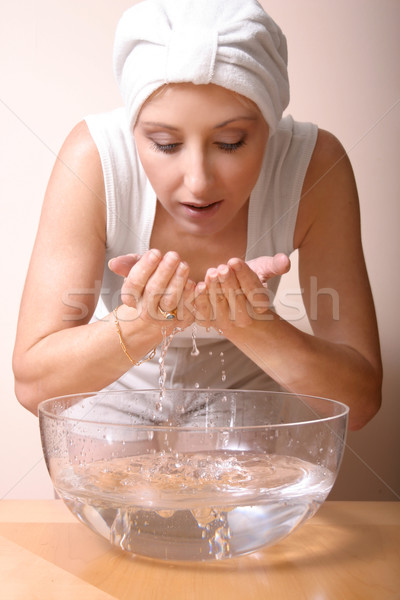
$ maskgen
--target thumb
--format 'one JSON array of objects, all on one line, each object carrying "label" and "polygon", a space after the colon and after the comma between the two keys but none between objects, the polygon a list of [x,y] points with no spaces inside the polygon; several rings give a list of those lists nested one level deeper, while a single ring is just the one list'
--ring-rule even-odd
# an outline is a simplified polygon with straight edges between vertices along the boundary
[{"label": "thumb", "polygon": [[284,253],[279,253],[273,256],[262,256],[248,261],[248,265],[257,275],[263,284],[273,277],[282,275],[290,269],[290,260]]},{"label": "thumb", "polygon": [[122,255],[111,259],[108,263],[108,268],[114,273],[123,277],[127,277],[132,267],[138,262],[142,255],[136,254],[128,254],[126,255]]}]

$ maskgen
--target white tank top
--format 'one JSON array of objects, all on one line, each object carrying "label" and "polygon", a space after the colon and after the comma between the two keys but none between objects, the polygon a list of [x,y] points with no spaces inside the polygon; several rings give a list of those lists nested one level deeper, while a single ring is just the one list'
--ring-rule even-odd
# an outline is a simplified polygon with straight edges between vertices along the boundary
[{"label": "white tank top", "polygon": [[[110,271],[107,266],[108,260],[116,256],[129,253],[143,253],[148,250],[155,216],[157,199],[141,165],[135,145],[133,134],[130,130],[124,108],[119,108],[110,112],[89,116],[85,119],[100,156],[104,177],[107,208],[107,229],[106,256],[100,300],[95,313],[94,320],[102,318],[120,304],[121,278]],[[268,141],[259,178],[251,194],[249,203],[246,260],[265,255],[271,256],[280,251],[288,255],[293,251],[293,237],[303,182],[315,145],[318,128],[315,124],[295,122],[290,115],[281,120],[276,132]],[[189,328],[174,337],[173,346],[189,346],[192,332]],[[197,327],[197,339],[221,339],[220,335],[213,330]],[[267,285],[274,296],[280,279],[276,277]]]}]

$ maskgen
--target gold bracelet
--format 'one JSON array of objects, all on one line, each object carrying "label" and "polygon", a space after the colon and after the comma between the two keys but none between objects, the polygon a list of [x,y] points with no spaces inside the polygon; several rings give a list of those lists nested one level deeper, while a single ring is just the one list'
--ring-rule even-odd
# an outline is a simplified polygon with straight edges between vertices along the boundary
[{"label": "gold bracelet", "polygon": [[117,331],[119,337],[120,345],[123,351],[132,364],[134,366],[138,366],[145,362],[151,360],[156,355],[157,345],[152,349],[145,358],[142,359],[137,362],[134,361],[130,355],[123,340],[117,312],[119,307],[118,307],[113,310],[114,318],[115,323]]}]

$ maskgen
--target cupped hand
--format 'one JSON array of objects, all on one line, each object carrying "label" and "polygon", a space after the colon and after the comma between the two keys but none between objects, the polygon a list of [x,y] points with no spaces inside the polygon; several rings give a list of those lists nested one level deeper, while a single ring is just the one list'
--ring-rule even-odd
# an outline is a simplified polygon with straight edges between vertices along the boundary
[{"label": "cupped hand", "polygon": [[[256,274],[259,278],[262,284],[266,284],[271,277],[279,276],[289,271],[290,267],[290,260],[284,253],[279,253],[273,256],[263,256],[250,260],[246,263]],[[108,264],[109,268],[115,273],[120,276],[127,277],[131,269],[138,261],[142,256],[138,254],[128,254],[116,257],[110,260]],[[233,258],[232,261],[240,261],[240,259]]]},{"label": "cupped hand", "polygon": [[[232,258],[227,265],[221,265],[217,268],[208,270],[204,282],[198,283],[196,287],[187,274],[183,288],[182,272],[176,273],[176,265],[180,264],[177,255],[172,266],[175,275],[162,299],[160,295],[160,281],[164,285],[169,273],[165,271],[154,276],[163,258],[158,250],[151,250],[143,255],[135,254],[121,255],[110,260],[108,266],[115,273],[125,278],[121,291],[123,302],[129,306],[143,308],[143,298],[152,295],[153,299],[149,304],[150,311],[158,320],[162,318],[158,311],[155,299],[159,299],[161,308],[167,312],[178,307],[179,326],[185,327],[193,321],[193,312],[192,301],[196,297],[196,317],[199,323],[206,327],[213,327],[220,330],[234,326],[245,327],[256,317],[267,313],[269,306],[267,287],[268,280],[273,277],[282,275],[290,269],[290,259],[284,254],[280,253],[273,256],[261,256],[246,262],[238,258]],[[151,283],[150,288],[146,290],[147,282]],[[172,270],[169,274],[172,277]]]},{"label": "cupped hand", "polygon": [[[109,262],[109,268],[118,274],[125,277],[121,290],[121,299],[124,304],[136,309],[140,318],[160,326],[166,326],[168,332],[176,327],[185,328],[194,321],[192,300],[194,295],[195,284],[189,278],[189,268],[187,264],[181,261],[179,255],[175,252],[167,252],[164,256],[157,250],[150,250],[141,256],[134,254],[118,257]],[[176,314],[174,319],[166,319],[158,308],[165,312]]]},{"label": "cupped hand", "polygon": [[287,272],[290,266],[290,261],[285,255],[281,254],[272,257],[260,257],[247,263],[239,258],[231,258],[227,264],[220,265],[216,268],[208,269],[204,282],[199,283],[196,287],[195,301],[197,322],[205,327],[212,327],[225,334],[237,327],[243,328],[251,324],[254,320],[266,318],[270,305],[267,288],[267,281],[273,277]]}]

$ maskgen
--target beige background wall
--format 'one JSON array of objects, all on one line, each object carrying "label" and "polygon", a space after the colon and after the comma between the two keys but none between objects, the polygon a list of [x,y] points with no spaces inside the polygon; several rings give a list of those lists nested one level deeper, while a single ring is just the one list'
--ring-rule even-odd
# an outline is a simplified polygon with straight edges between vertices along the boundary
[{"label": "beige background wall", "polygon": [[[356,174],[361,200],[364,245],[379,321],[385,370],[384,405],[377,417],[360,432],[350,434],[343,466],[332,497],[347,499],[394,499],[400,492],[400,473],[399,332],[399,224],[400,72],[398,68],[400,2],[395,0],[263,0],[263,5],[281,25],[288,38],[292,97],[289,111],[299,120],[312,120],[337,135],[349,153]],[[55,155],[68,131],[87,113],[111,109],[121,103],[112,73],[111,56],[114,29],[121,12],[131,5],[131,0],[4,0],[0,23],[0,118],[1,144],[0,169],[1,233],[0,390],[0,441],[1,463],[0,497],[31,498],[52,497],[52,490],[42,458],[37,420],[20,407],[14,397],[11,358],[19,302],[40,212],[42,198]],[[286,286],[293,291],[298,283],[292,274],[286,278]]]}]

